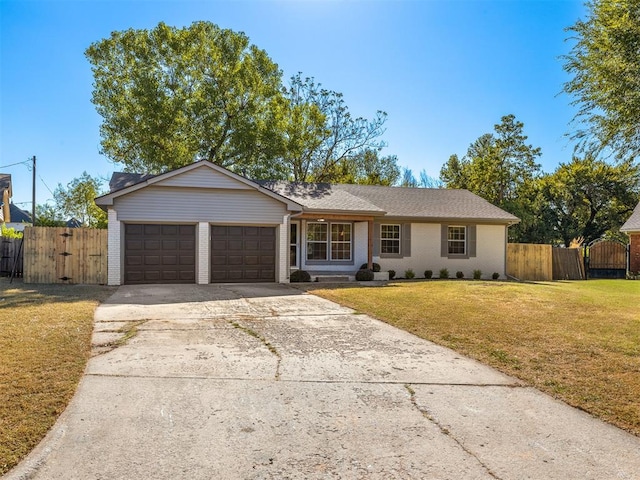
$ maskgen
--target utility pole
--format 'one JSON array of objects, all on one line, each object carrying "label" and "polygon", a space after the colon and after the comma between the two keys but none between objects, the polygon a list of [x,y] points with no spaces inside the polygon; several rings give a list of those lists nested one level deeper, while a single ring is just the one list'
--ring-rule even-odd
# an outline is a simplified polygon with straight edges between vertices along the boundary
[{"label": "utility pole", "polygon": [[32,223],[35,227],[36,219],[36,156],[34,155],[32,159],[33,164],[32,167]]}]

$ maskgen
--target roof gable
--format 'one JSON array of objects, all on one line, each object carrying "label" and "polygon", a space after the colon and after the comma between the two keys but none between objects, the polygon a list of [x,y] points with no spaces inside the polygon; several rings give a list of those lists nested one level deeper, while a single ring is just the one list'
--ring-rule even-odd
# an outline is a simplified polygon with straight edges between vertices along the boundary
[{"label": "roof gable", "polygon": [[640,231],[640,202],[639,202],[629,219],[624,223],[620,230],[624,232],[629,232]]},{"label": "roof gable", "polygon": [[166,173],[158,175],[149,175],[115,172],[110,182],[111,192],[95,199],[96,204],[102,207],[113,205],[113,199],[129,194],[149,186],[168,187],[211,188],[245,190],[256,190],[285,204],[291,210],[297,211],[301,210],[301,206],[291,199],[284,197],[224,168],[207,161],[199,161]]}]

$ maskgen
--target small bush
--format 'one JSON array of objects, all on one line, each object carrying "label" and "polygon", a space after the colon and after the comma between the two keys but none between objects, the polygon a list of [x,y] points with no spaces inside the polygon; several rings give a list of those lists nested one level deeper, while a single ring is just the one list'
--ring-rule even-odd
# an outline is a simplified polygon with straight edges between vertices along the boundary
[{"label": "small bush", "polygon": [[492,275],[492,279],[496,280],[499,279],[500,275],[498,272],[494,272]]},{"label": "small bush", "polygon": [[464,278],[464,273],[461,271],[457,271],[456,274],[456,278],[460,279]]},{"label": "small bush", "polygon": [[448,279],[449,277],[449,272],[447,268],[442,268],[444,269],[440,269],[439,274],[439,278],[442,279]]},{"label": "small bush", "polygon": [[304,270],[294,270],[290,275],[290,282],[311,282],[311,278],[310,273]]},{"label": "small bush", "polygon": [[388,269],[389,280],[393,280],[394,279],[396,274],[395,270],[390,269],[389,271]]},{"label": "small bush", "polygon": [[477,269],[473,271],[473,279],[477,280],[481,279],[482,273],[482,271],[478,269]]},{"label": "small bush", "polygon": [[415,276],[415,272],[413,271],[414,270],[410,268],[406,270],[404,274],[406,279],[413,279]]},{"label": "small bush", "polygon": [[359,281],[370,281],[374,279],[374,272],[371,270],[365,269],[361,269],[357,271],[356,276],[356,280]]},{"label": "small bush", "polygon": [[433,275],[433,271],[431,270],[425,270],[424,275],[425,279],[431,279]]},{"label": "small bush", "polygon": [[[381,271],[381,267],[378,263],[374,263],[372,264],[373,270],[371,271],[375,272],[379,272]],[[368,263],[367,265],[366,263],[361,265],[360,270],[367,270],[368,268]]]}]

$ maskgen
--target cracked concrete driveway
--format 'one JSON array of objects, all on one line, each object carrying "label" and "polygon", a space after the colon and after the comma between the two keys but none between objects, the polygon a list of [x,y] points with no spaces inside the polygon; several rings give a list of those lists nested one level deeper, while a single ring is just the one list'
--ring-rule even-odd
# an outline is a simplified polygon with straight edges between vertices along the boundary
[{"label": "cracked concrete driveway", "polygon": [[[123,286],[95,312],[94,352],[75,397],[45,441],[6,478],[67,479],[433,479],[640,479],[640,439],[575,410],[488,367],[351,310],[284,285]],[[118,341],[127,332],[128,342]]]}]

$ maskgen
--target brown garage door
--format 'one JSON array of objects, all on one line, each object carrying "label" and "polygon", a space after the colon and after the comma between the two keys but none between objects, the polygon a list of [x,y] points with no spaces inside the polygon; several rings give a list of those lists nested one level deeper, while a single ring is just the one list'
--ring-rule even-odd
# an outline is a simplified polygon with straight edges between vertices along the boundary
[{"label": "brown garage door", "polygon": [[167,225],[125,224],[125,251],[124,280],[125,284],[172,283],[195,283],[195,225]]},{"label": "brown garage door", "polygon": [[275,282],[276,227],[226,226],[213,225],[211,229],[211,283],[230,282]]}]

